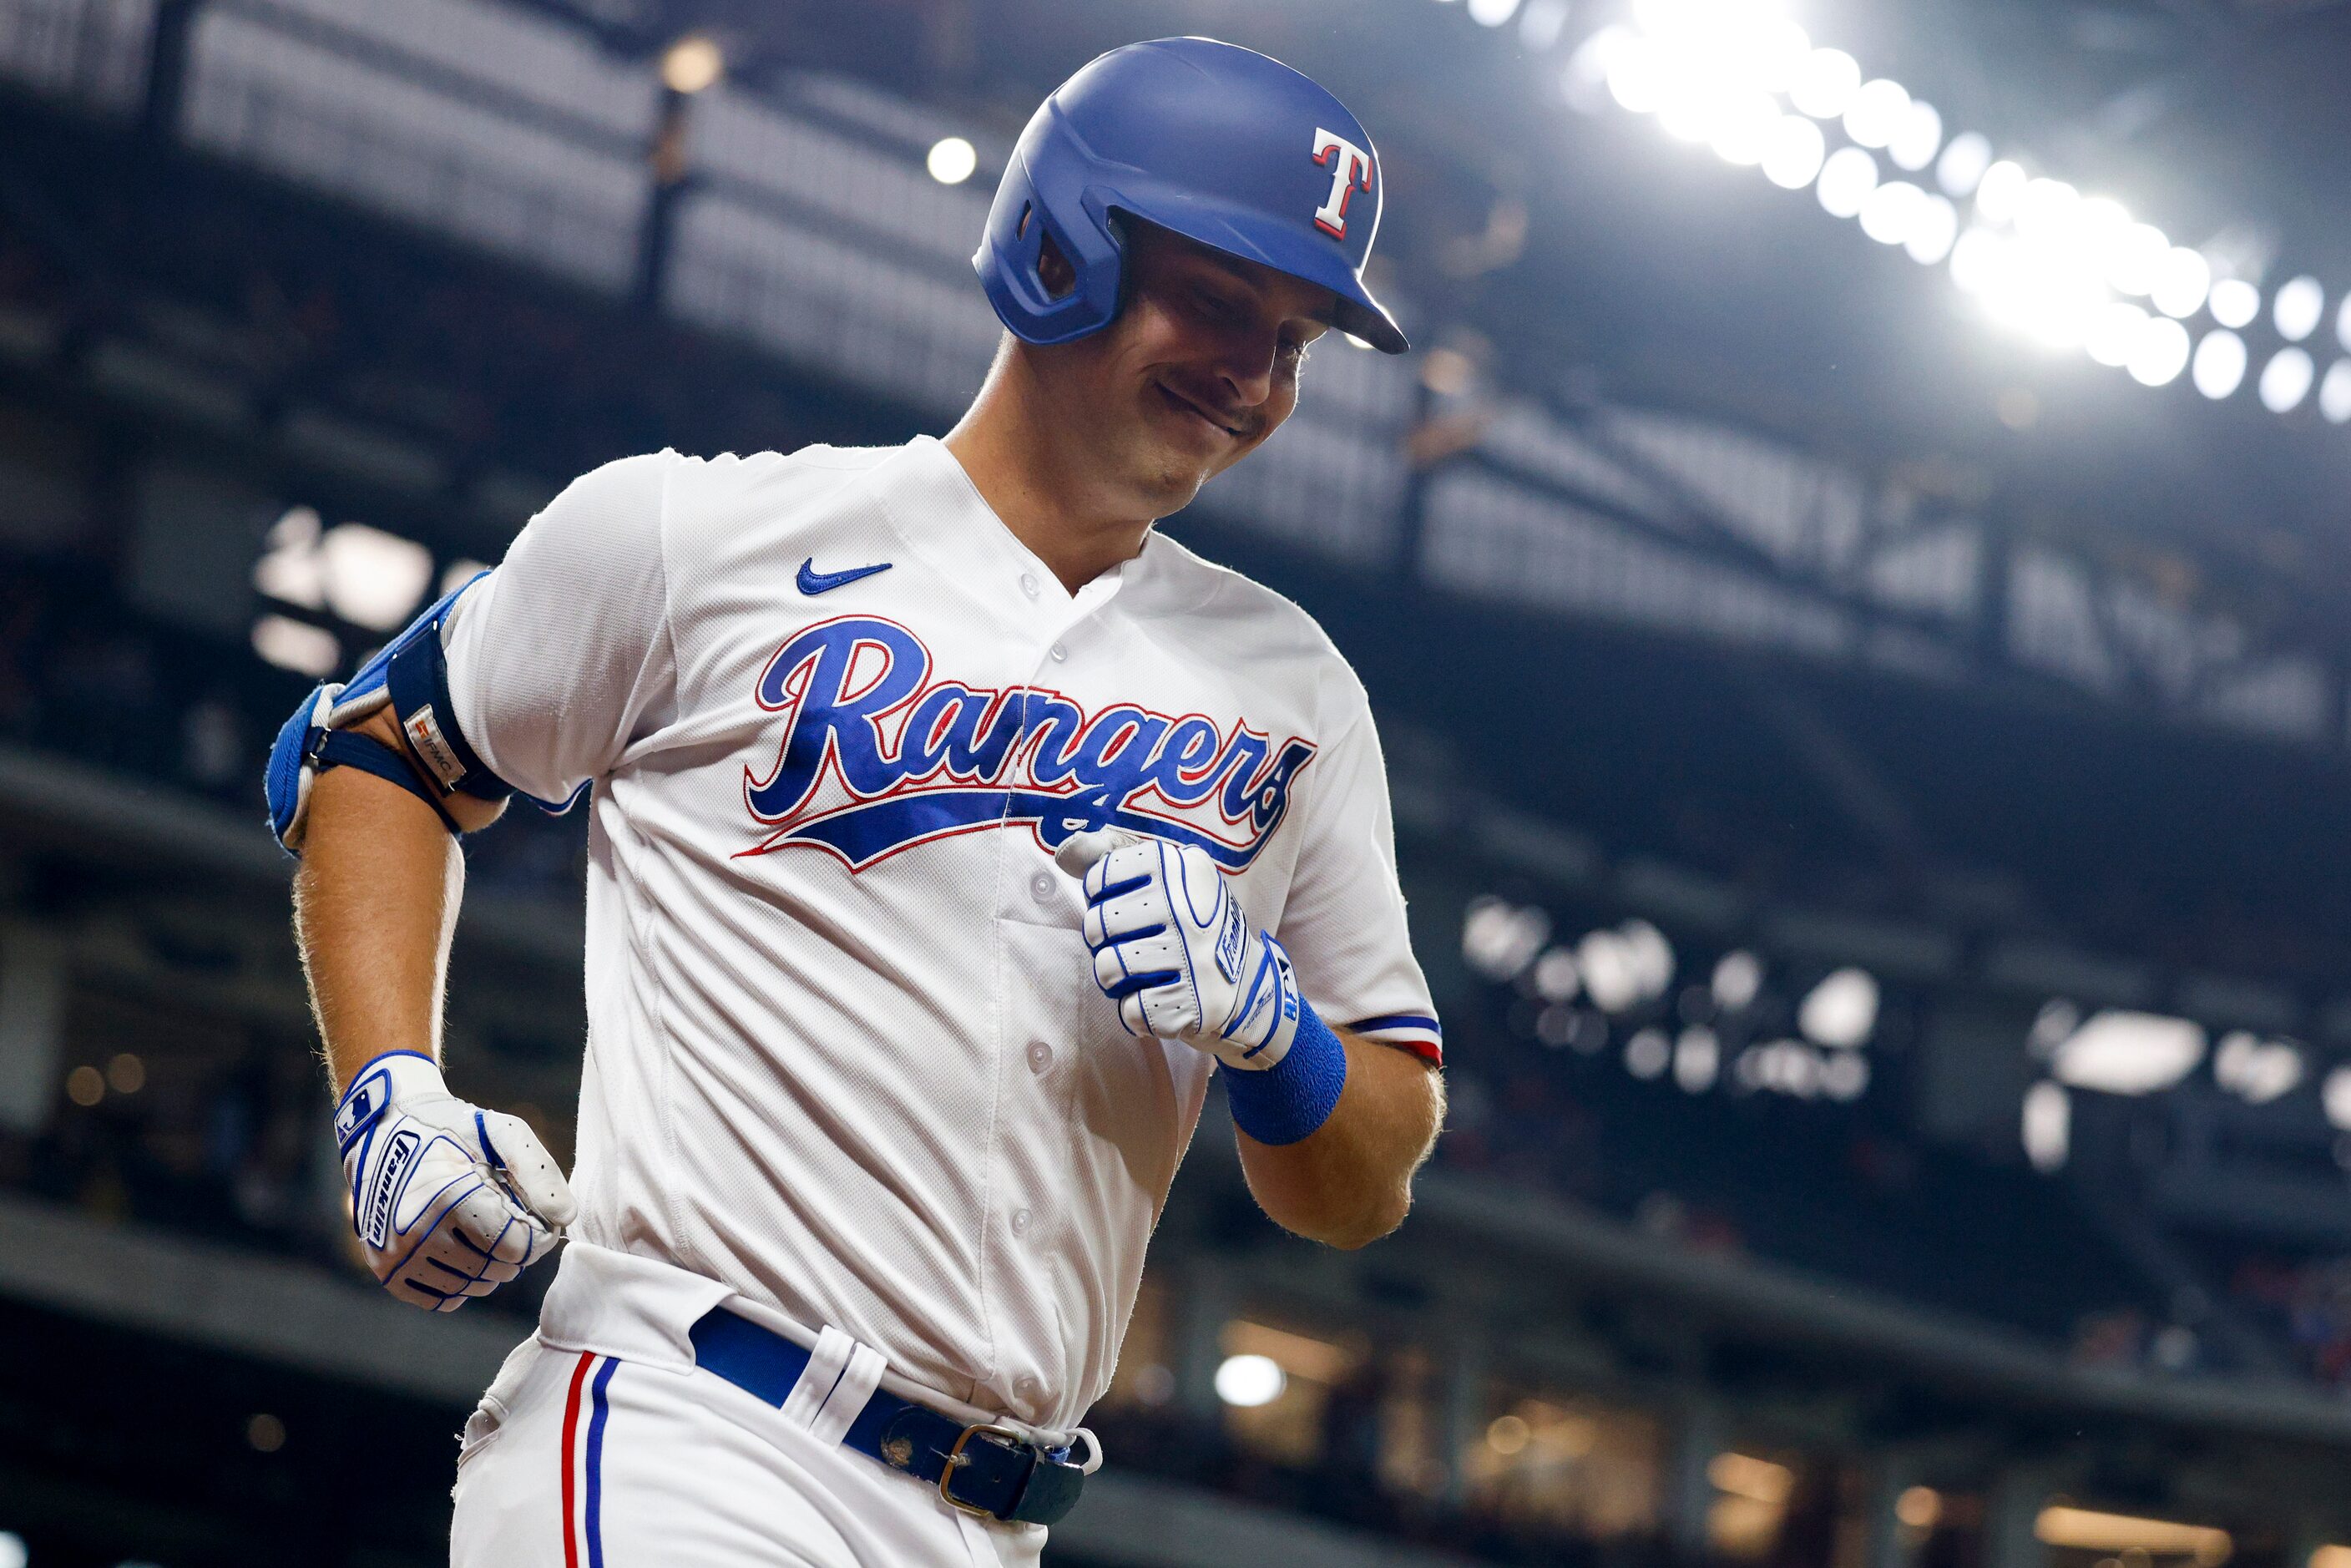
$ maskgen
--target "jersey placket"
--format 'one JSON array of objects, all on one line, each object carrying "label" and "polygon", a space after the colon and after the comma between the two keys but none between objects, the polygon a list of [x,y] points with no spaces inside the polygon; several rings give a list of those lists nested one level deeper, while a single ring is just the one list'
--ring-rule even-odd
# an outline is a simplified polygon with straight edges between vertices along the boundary
[{"label": "jersey placket", "polygon": [[[994,1047],[996,1113],[991,1116],[986,1148],[987,1200],[981,1218],[981,1308],[986,1322],[1000,1322],[1002,1303],[996,1297],[1003,1272],[988,1265],[996,1250],[1037,1246],[1051,1228],[1040,1212],[1050,1195],[1010,1190],[1014,1174],[1004,1156],[1006,1138],[1016,1131],[1006,1107],[1017,1096],[1037,1092],[1029,1044],[1049,1020],[1020,1016],[1003,1004],[1014,988],[1007,973],[1003,920],[1029,925],[1077,924],[1078,886],[1041,853],[1032,832],[1008,829],[997,831],[998,921],[994,954],[997,1010]],[[1070,594],[1038,564],[1018,573],[1015,617],[1029,632],[1019,644],[1026,669],[1019,686],[1023,701],[1031,694],[1064,694],[1082,648],[1093,640],[1094,622],[1122,587],[1123,569],[1105,573]],[[1032,1407],[1043,1392],[1024,1374],[1004,1389],[1016,1402]],[[1002,1368],[991,1364],[989,1376],[1001,1376]]]}]

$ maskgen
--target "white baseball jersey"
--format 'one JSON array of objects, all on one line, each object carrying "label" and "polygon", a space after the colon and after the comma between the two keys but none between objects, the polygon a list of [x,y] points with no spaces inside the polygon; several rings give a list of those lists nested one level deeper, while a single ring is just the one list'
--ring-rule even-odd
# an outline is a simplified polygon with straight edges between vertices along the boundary
[{"label": "white baseball jersey", "polygon": [[1437,1060],[1437,1022],[1406,937],[1382,760],[1362,685],[1311,619],[1289,601],[1154,533],[1137,557],[1071,594],[992,513],[946,446],[926,437],[902,447],[690,460],[669,452],[616,462],[575,482],[521,533],[502,565],[465,594],[444,638],[463,732],[502,779],[547,800],[592,782],[586,960],[589,1037],[579,1122],[576,1237],[711,1277],[807,1324],[837,1326],[917,1383],[1047,1429],[1071,1427],[1108,1385],[1155,1218],[1200,1112],[1213,1059],[1186,1044],[1130,1039],[1092,978],[1079,885],[1050,856],[1067,833],[1112,824],[1204,846],[1228,871],[1249,912],[1288,946],[1308,999],[1329,1021]]}]

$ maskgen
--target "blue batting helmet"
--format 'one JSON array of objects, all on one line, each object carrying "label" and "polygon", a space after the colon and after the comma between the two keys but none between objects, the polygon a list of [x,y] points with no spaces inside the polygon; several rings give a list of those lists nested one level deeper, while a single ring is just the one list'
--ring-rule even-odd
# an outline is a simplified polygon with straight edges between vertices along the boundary
[{"label": "blue batting helmet", "polygon": [[[1209,38],[1182,37],[1132,44],[1098,56],[1040,104],[1020,138],[998,191],[974,264],[999,319],[1019,338],[1039,345],[1071,340],[1103,328],[1119,308],[1123,243],[1113,214],[1142,219],[1217,250],[1329,288],[1339,298],[1333,324],[1390,354],[1406,350],[1406,339],[1361,279],[1382,208],[1381,167],[1368,133],[1338,99],[1304,75],[1264,55]],[[1075,287],[1058,298],[1046,293],[1037,268],[1045,235],[1075,268]]]}]

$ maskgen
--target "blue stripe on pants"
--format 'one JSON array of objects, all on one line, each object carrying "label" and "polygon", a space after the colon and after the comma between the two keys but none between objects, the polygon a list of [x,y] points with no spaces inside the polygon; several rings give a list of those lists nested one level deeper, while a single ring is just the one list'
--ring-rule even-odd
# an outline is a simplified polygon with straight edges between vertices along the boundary
[{"label": "blue stripe on pants", "polygon": [[591,1383],[593,1409],[589,1430],[585,1463],[585,1527],[590,1568],[603,1568],[601,1530],[601,1469],[602,1443],[609,1416],[607,1387],[619,1363],[608,1357]]}]

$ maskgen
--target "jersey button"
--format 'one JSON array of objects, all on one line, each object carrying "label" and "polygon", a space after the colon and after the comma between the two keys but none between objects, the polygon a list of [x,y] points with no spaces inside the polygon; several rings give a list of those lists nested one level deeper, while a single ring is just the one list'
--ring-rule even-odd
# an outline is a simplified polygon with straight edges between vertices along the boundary
[{"label": "jersey button", "polygon": [[1062,643],[1056,643],[1049,649],[1050,656],[1056,662],[1063,662],[1067,660],[1068,654],[1066,648]]},{"label": "jersey button", "polygon": [[1023,573],[1019,580],[1019,586],[1026,596],[1033,600],[1040,595],[1040,581],[1033,574]]},{"label": "jersey button", "polygon": [[1039,1385],[1036,1379],[1025,1375],[1015,1380],[1014,1392],[1023,1398],[1033,1398],[1039,1391]]},{"label": "jersey button", "polygon": [[1024,1235],[1030,1227],[1033,1218],[1031,1211],[1025,1207],[1014,1209],[1010,1216],[1011,1228],[1016,1235]]},{"label": "jersey button", "polygon": [[1040,904],[1050,902],[1055,891],[1055,880],[1052,873],[1040,871],[1031,877],[1029,887],[1033,896]]},{"label": "jersey button", "polygon": [[1050,1065],[1053,1054],[1050,1046],[1043,1041],[1030,1041],[1027,1048],[1027,1061],[1033,1072],[1041,1073]]}]

